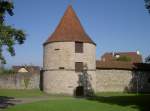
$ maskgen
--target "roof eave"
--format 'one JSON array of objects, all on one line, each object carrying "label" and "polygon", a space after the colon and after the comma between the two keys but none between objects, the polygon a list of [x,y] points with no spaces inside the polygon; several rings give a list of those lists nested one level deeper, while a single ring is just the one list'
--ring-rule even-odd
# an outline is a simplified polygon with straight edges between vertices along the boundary
[{"label": "roof eave", "polygon": [[[75,41],[51,41],[47,42],[44,42],[43,45],[44,46],[50,43],[59,42],[77,42]],[[94,42],[82,42],[84,43],[88,43],[92,44],[96,46],[96,43]]]}]

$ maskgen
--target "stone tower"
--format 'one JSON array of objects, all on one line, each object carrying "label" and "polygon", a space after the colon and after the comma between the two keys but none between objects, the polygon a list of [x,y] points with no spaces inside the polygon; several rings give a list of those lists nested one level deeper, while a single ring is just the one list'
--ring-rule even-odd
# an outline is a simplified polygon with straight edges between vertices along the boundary
[{"label": "stone tower", "polygon": [[[72,7],[73,6],[68,6],[68,7],[56,29],[43,45],[44,49],[43,62],[43,88],[44,92],[54,94],[65,94],[72,95],[76,93],[79,94],[85,93],[85,85],[87,88],[87,86],[94,90],[96,89],[96,74],[95,76],[96,68],[96,45],[85,32],[77,16]],[[87,80],[83,80],[84,76],[84,75],[88,75]]]}]

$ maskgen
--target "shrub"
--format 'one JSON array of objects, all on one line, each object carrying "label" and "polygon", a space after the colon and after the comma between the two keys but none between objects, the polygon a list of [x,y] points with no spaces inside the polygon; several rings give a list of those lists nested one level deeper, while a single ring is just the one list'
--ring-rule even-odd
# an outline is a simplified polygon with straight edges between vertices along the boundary
[{"label": "shrub", "polygon": [[15,71],[11,69],[7,69],[1,68],[0,70],[0,74],[15,74],[16,72]]},{"label": "shrub", "polygon": [[145,62],[148,63],[150,63],[150,54],[149,56],[145,58]]},{"label": "shrub", "polygon": [[131,60],[131,58],[127,56],[121,56],[115,60],[119,61],[123,61],[130,62]]}]

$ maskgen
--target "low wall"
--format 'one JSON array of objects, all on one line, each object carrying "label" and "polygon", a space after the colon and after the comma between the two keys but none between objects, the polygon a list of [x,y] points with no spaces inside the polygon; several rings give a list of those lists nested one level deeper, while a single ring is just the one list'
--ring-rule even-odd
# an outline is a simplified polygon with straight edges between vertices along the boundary
[{"label": "low wall", "polygon": [[[138,92],[150,92],[150,71],[140,71],[122,70],[109,70],[99,69],[97,70],[96,71],[96,92]],[[1,75],[0,76],[0,88],[3,89],[37,89],[42,88],[42,84],[39,84],[43,82],[40,76],[40,74],[21,73],[19,73],[17,74]],[[69,87],[69,84],[68,85]]]},{"label": "low wall", "polygon": [[108,69],[110,70],[98,69],[100,70],[96,70],[96,76],[97,80],[96,83],[97,87],[96,85],[97,92],[138,92],[136,91],[141,92],[150,92],[150,72],[148,71],[139,71],[123,70],[112,70]]},{"label": "low wall", "polygon": [[16,74],[10,74],[0,75],[0,88],[3,89],[38,89],[40,86],[40,76],[39,74],[23,73],[20,73]]}]

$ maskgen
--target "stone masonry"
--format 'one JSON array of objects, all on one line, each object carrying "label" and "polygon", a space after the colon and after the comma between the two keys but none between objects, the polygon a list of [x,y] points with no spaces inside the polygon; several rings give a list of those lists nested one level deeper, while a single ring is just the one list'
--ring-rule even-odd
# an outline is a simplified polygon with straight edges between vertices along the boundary
[{"label": "stone masonry", "polygon": [[[53,42],[53,43],[46,45],[44,49],[44,79],[43,81],[44,91],[48,93],[60,94],[60,93],[73,95],[74,90],[75,90],[78,85],[79,77],[78,77],[80,73],[75,72],[75,62],[82,62],[87,65],[89,76],[90,74],[92,78],[91,80],[93,89],[96,89],[95,70],[96,70],[95,66],[95,45],[87,43],[84,43],[84,49],[83,53],[75,53],[75,42]],[[60,67],[64,67],[64,69],[59,69]]]}]

